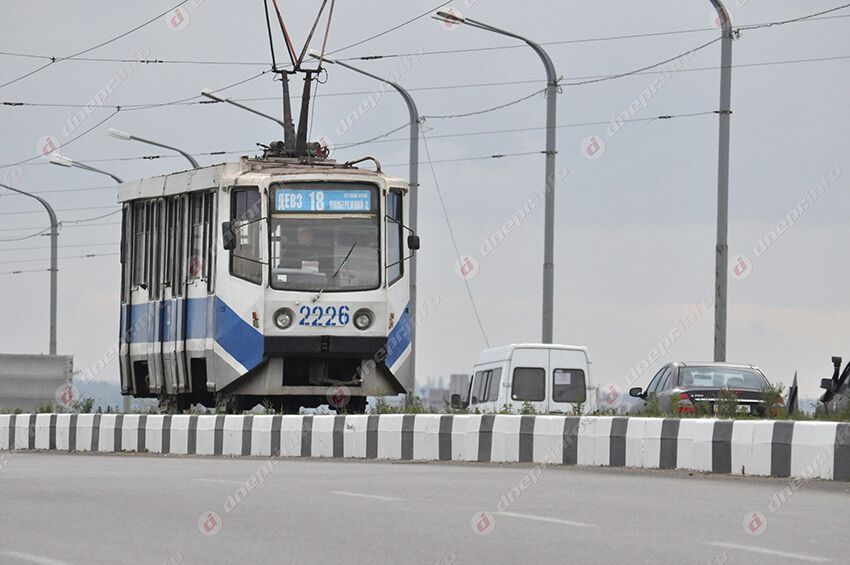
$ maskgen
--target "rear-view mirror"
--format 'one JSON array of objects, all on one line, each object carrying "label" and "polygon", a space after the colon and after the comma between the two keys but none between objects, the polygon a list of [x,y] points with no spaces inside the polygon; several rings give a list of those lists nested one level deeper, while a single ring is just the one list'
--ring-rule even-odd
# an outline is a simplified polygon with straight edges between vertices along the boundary
[{"label": "rear-view mirror", "polygon": [[642,388],[638,387],[634,387],[629,390],[629,395],[632,397],[640,398],[642,395]]},{"label": "rear-view mirror", "polygon": [[450,404],[453,409],[459,409],[463,408],[463,405],[460,394],[454,393],[456,394],[451,394],[450,399]]},{"label": "rear-view mirror", "polygon": [[407,241],[408,248],[413,251],[420,250],[420,239],[418,235],[409,235]]},{"label": "rear-view mirror", "polygon": [[821,382],[820,387],[825,390],[830,392],[834,392],[834,383],[833,379],[829,378],[825,378],[821,380]]},{"label": "rear-view mirror", "polygon": [[228,221],[222,223],[222,238],[223,248],[226,250],[231,250],[235,249],[236,245],[236,238],[232,228],[232,222]]}]

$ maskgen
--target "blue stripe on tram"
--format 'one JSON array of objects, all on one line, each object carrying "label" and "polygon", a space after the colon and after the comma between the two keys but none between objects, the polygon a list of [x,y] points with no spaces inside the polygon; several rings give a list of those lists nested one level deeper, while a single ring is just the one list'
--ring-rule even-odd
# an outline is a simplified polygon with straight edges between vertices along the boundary
[{"label": "blue stripe on tram", "polygon": [[205,339],[212,338],[230,355],[248,371],[263,361],[263,335],[250,324],[243,320],[237,313],[218,297],[204,297],[151,302],[122,307],[122,325],[121,340],[125,343],[152,343],[162,341],[168,342],[183,339],[181,326],[176,315],[184,306],[185,332],[185,339]]}]

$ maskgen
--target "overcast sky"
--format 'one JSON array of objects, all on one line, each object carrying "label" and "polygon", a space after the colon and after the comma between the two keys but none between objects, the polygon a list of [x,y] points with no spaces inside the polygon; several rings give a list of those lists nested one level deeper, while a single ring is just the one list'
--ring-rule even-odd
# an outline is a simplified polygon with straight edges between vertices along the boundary
[{"label": "overcast sky", "polygon": [[[558,125],[599,124],[558,128],[558,169],[569,172],[557,181],[555,341],[590,347],[595,381],[626,386],[629,371],[645,360],[653,363],[633,384],[645,385],[656,368],[672,360],[710,360],[713,354],[713,299],[718,117],[713,114],[649,121],[654,117],[710,112],[718,108],[720,43],[646,73],[589,85],[565,87],[558,100]],[[730,257],[745,256],[749,276],[729,280],[729,360],[759,364],[773,380],[788,383],[799,370],[803,396],[816,396],[818,379],[831,375],[830,355],[850,356],[850,264],[847,260],[850,205],[850,105],[850,9],[821,20],[743,31],[734,46],[730,222]],[[458,134],[543,127],[546,101],[539,95],[505,109],[472,117],[425,121],[428,144],[460,250],[479,262],[470,283],[490,345],[540,340],[543,209],[538,205],[486,256],[481,248],[544,186],[544,156],[537,154],[485,160],[440,161],[544,150],[543,129],[473,135]],[[61,61],[0,91],[0,102],[88,105],[123,70],[124,76],[101,104],[126,106],[180,100],[245,79],[267,68],[269,53],[262,2],[189,1],[181,19],[172,15],[84,56],[96,58],[237,62],[241,64],[123,64],[119,62]],[[451,4],[465,15],[553,45],[546,46],[565,82],[638,69],[691,50],[719,36],[709,1],[656,0],[651,2],[461,0]],[[402,65],[398,81],[412,89],[423,115],[467,113],[513,101],[545,87],[539,58],[512,40],[467,27],[451,29],[425,16],[401,29],[336,54],[345,57],[427,52],[411,60],[395,57],[354,63],[387,76]],[[162,153],[155,148],[106,137],[109,126],[199,153],[234,150],[228,157],[197,155],[203,165],[222,163],[281,136],[275,124],[222,105],[190,104],[122,112],[61,150],[68,156],[105,169],[127,180],[185,169],[181,159],[119,160]],[[420,302],[440,302],[419,327],[418,382],[470,369],[485,344],[460,277],[431,171],[423,164],[420,206]],[[60,235],[60,257],[108,255],[60,262],[59,351],[73,356],[80,370],[113,348],[119,329],[118,216],[83,227],[65,226]],[[0,51],[58,57],[81,51],[128,30],[175,5],[175,0],[122,3],[95,0],[83,3],[7,2],[0,23]],[[406,123],[407,111],[399,97],[387,92],[349,128],[340,122],[365,102],[375,83],[333,65],[317,96],[311,131],[339,146],[379,135]],[[116,210],[116,193],[108,177],[50,165],[42,158],[20,167],[0,169],[0,182],[45,193],[64,221],[88,218]],[[76,124],[72,117],[80,108],[0,106],[0,166],[30,158],[50,135],[65,145],[115,111],[99,107]],[[38,353],[47,351],[48,274],[0,275],[0,341],[2,352]],[[435,7],[437,0],[395,2],[338,0],[329,43],[331,52],[376,34]],[[789,19],[833,8],[839,0],[727,0],[735,26]],[[0,196],[0,240],[25,236],[46,225],[37,203],[19,196]],[[338,160],[374,154],[391,173],[407,176],[407,132],[401,131],[372,144],[334,151]],[[0,242],[0,272],[47,268],[48,237]],[[226,91],[267,113],[279,113],[279,87],[268,74]],[[296,43],[302,43],[319,1],[280,3]],[[41,65],[46,61],[0,54],[0,85]],[[765,250],[755,248],[790,212],[796,221]],[[791,213],[820,182],[826,189],[799,214]],[[605,148],[589,160],[582,151],[594,136]],[[584,40],[675,31],[688,33],[597,41]],[[118,364],[113,363],[97,378],[118,382]],[[513,47],[434,55],[428,52],[487,47]],[[608,124],[625,112],[631,119],[618,129]]]}]

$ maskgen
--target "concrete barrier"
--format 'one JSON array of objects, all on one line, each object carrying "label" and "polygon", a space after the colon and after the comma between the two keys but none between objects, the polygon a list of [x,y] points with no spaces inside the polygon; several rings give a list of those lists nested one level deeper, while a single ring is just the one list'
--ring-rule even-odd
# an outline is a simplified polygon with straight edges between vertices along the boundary
[{"label": "concrete barrier", "polygon": [[0,450],[48,450],[90,452],[142,452],[189,455],[310,457],[428,461],[523,462],[569,465],[680,469],[712,473],[850,481],[850,424],[819,422],[547,416],[476,415],[228,416],[220,415],[20,414],[0,416]]}]

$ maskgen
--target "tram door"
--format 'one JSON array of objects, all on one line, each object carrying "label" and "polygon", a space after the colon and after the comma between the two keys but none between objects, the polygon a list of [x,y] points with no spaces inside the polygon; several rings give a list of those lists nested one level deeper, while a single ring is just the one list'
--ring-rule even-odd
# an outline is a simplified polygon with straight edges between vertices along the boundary
[{"label": "tram door", "polygon": [[212,351],[213,284],[215,237],[215,193],[208,191],[190,193],[188,201],[187,229],[188,227],[185,302],[185,353],[188,372],[188,383],[193,393],[206,393],[208,380],[207,371],[208,362],[207,353]]},{"label": "tram door", "polygon": [[165,200],[161,199],[150,201],[149,214],[149,237],[147,262],[149,266],[148,295],[149,303],[150,329],[146,357],[149,374],[149,385],[151,392],[166,392],[164,377],[162,351],[162,338],[163,316],[162,302],[163,278],[163,245]]},{"label": "tram door", "polygon": [[188,392],[186,373],[186,366],[184,342],[185,328],[185,285],[186,239],[185,220],[187,196],[183,195],[170,198],[165,201],[165,218],[163,236],[163,272],[161,336],[162,348],[162,362],[165,385],[163,392],[171,394]]}]

